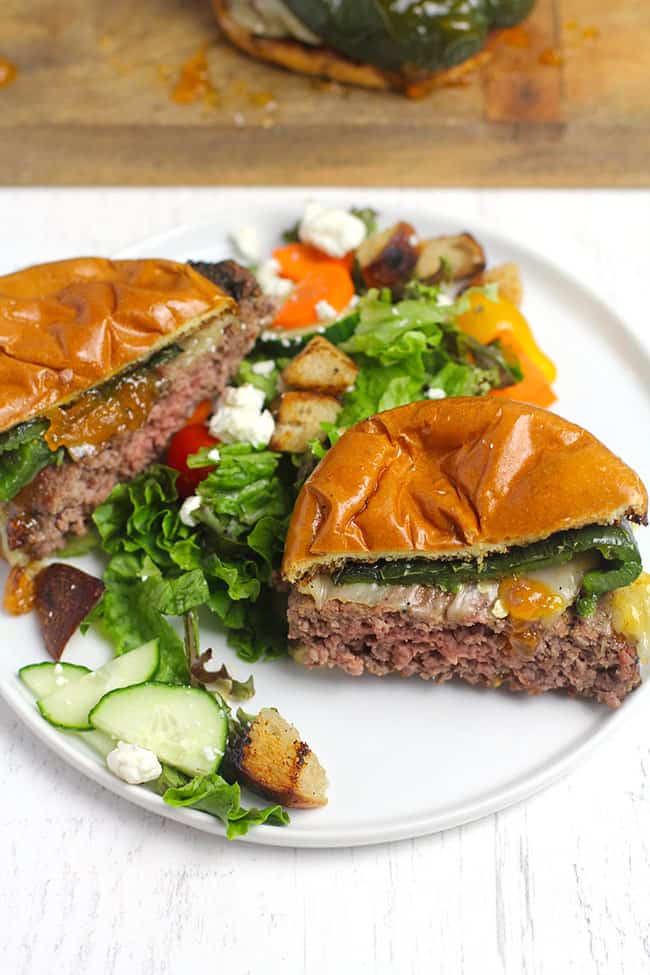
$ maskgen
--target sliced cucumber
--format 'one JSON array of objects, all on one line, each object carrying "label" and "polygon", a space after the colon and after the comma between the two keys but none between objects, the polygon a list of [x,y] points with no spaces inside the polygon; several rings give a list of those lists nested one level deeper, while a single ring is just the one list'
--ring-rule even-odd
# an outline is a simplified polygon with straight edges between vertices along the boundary
[{"label": "sliced cucumber", "polygon": [[90,672],[77,681],[68,683],[37,701],[37,705],[43,717],[55,726],[69,730],[90,730],[92,726],[89,721],[89,712],[105,694],[117,688],[122,688],[147,681],[157,670],[159,663],[158,641],[154,640],[140,647],[114,659],[102,667]]},{"label": "sliced cucumber", "polygon": [[88,667],[66,663],[43,662],[22,667],[18,672],[18,676],[28,689],[38,698],[44,698],[58,689],[70,683],[76,682],[86,674],[90,673]]},{"label": "sliced cucumber", "polygon": [[228,724],[226,715],[213,696],[202,689],[151,682],[110,692],[91,710],[89,717],[92,725],[115,739],[138,745],[154,752],[160,761],[192,775],[206,775],[216,771],[222,759],[227,737]]},{"label": "sliced cucumber", "polygon": [[80,739],[105,760],[108,755],[116,746],[116,742],[109,736],[95,729],[70,733]]}]

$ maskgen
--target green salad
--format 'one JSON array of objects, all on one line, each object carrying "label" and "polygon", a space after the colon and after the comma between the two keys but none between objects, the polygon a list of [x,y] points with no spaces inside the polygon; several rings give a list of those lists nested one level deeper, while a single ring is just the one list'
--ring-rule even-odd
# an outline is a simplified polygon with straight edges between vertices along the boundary
[{"label": "green salad", "polygon": [[[216,462],[206,447],[188,460],[188,466],[210,470],[196,490],[200,504],[192,513],[193,528],[182,521],[176,471],[162,465],[152,467],[127,484],[119,485],[93,515],[101,547],[110,559],[103,577],[107,591],[89,619],[110,638],[119,655],[155,636],[161,641],[170,677],[182,677],[186,665],[183,644],[169,620],[200,608],[208,610],[224,629],[229,643],[243,660],[252,661],[285,655],[287,647],[283,596],[271,583],[280,566],[284,539],[295,499],[306,471],[348,427],[376,413],[429,396],[476,396],[517,382],[522,376],[517,364],[506,360],[498,342],[483,346],[460,331],[454,321],[467,307],[467,296],[451,302],[440,288],[413,283],[396,303],[389,292],[373,290],[361,296],[353,312],[318,333],[351,358],[359,369],[354,386],[343,395],[341,412],[334,423],[326,424],[326,440],[314,439],[306,456],[289,455],[243,443],[220,445]],[[265,333],[240,368],[236,382],[260,388],[268,405],[276,398],[281,369],[308,344],[309,335],[290,340]],[[273,364],[261,374],[255,367],[261,362]]]}]

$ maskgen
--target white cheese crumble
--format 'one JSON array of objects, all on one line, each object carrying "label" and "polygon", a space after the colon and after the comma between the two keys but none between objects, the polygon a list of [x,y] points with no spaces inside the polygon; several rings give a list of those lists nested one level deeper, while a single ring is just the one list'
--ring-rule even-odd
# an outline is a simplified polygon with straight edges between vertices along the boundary
[{"label": "white cheese crumble", "polygon": [[255,446],[267,446],[273,434],[275,425],[271,412],[263,408],[265,397],[263,392],[250,384],[245,384],[239,387],[227,387],[219,407],[210,420],[209,427],[211,435],[226,443],[249,442]]},{"label": "white cheese crumble", "polygon": [[338,313],[334,307],[325,300],[321,300],[316,303],[315,308],[317,315],[318,321],[323,322],[331,321],[337,318]]},{"label": "white cheese crumble", "polygon": [[426,397],[432,400],[439,400],[445,398],[447,394],[443,389],[436,387],[429,387],[425,393]]},{"label": "white cheese crumble", "polygon": [[68,447],[68,452],[74,461],[79,461],[89,456],[93,455],[97,452],[97,448],[91,444],[86,443]]},{"label": "white cheese crumble", "polygon": [[280,263],[274,258],[269,258],[260,265],[256,272],[256,278],[263,292],[270,297],[285,298],[291,292],[294,286],[293,282],[285,278],[279,277]]},{"label": "white cheese crumble", "polygon": [[350,251],[358,248],[366,236],[366,226],[360,219],[342,209],[334,209],[326,208],[315,202],[308,202],[298,231],[300,240],[311,244],[333,257],[342,258]]},{"label": "white cheese crumble", "polygon": [[179,515],[182,523],[191,528],[196,527],[196,522],[192,514],[201,507],[201,499],[195,495],[191,495],[182,503]]},{"label": "white cheese crumble", "polygon": [[113,774],[129,784],[136,785],[154,780],[162,774],[162,767],[155,753],[139,746],[118,741],[117,747],[110,752],[106,759],[107,766]]},{"label": "white cheese crumble", "polygon": [[210,450],[207,455],[208,459],[209,459],[215,463],[219,463],[221,456],[219,449],[215,447]]},{"label": "white cheese crumble", "polygon": [[251,370],[255,375],[259,375],[268,378],[274,370],[276,365],[274,360],[267,360],[255,363],[251,366]]},{"label": "white cheese crumble", "polygon": [[257,230],[255,226],[243,226],[232,232],[230,236],[231,241],[239,253],[242,258],[252,263],[256,263],[260,260],[262,251]]}]

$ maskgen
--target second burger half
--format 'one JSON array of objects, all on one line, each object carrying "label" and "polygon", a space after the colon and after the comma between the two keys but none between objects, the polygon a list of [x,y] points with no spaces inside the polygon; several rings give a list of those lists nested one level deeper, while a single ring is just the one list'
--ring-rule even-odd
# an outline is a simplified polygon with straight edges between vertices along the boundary
[{"label": "second burger half", "polygon": [[647,638],[642,620],[648,609],[648,585],[630,523],[647,521],[647,494],[639,476],[587,431],[547,411],[520,403],[459,398],[411,404],[373,417],[346,432],[306,482],[296,504],[285,549],[283,575],[290,584],[289,623],[294,657],[308,666],[336,666],[356,675],[366,671],[380,676],[393,672],[445,681],[455,676],[471,683],[531,692],[563,689],[616,707],[640,682],[639,649]]}]

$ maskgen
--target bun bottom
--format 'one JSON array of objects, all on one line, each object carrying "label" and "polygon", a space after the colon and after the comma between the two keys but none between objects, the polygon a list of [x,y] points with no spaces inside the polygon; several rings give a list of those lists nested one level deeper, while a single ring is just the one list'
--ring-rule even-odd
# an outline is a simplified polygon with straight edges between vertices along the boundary
[{"label": "bun bottom", "polygon": [[434,72],[386,71],[369,64],[355,62],[325,47],[312,47],[295,40],[266,38],[252,34],[230,14],[228,0],[212,0],[217,20],[224,34],[239,49],[257,59],[266,61],[294,72],[342,83],[355,85],[377,90],[396,90],[412,98],[421,98],[439,87],[452,86],[461,82],[464,77],[484,64],[491,58],[493,44],[500,32],[493,33],[484,49],[461,64],[445,70]]}]

